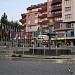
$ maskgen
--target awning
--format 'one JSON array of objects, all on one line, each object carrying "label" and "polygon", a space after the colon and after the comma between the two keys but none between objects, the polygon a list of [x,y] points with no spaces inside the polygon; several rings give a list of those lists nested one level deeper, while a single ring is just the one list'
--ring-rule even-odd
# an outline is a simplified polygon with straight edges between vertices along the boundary
[{"label": "awning", "polygon": [[56,38],[56,40],[64,40],[66,38]]}]

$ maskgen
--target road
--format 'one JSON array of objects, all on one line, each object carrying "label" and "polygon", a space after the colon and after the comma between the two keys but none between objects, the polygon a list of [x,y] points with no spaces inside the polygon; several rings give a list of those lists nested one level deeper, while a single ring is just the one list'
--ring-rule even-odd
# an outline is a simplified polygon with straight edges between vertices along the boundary
[{"label": "road", "polygon": [[17,60],[18,61],[14,60],[0,60],[0,75],[75,75],[75,74],[69,74],[68,70],[69,66],[74,72],[75,70],[75,66],[74,68],[75,65],[73,64],[63,64],[65,63],[61,64],[57,63],[43,62],[38,62],[34,61],[36,62],[31,61],[27,61]]}]

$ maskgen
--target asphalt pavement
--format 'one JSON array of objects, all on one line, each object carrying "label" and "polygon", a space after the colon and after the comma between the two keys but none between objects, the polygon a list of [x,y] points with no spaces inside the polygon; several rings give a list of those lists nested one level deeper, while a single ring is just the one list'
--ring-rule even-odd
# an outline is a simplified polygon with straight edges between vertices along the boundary
[{"label": "asphalt pavement", "polygon": [[41,62],[37,61],[39,62],[33,61],[29,61],[15,60],[0,60],[0,75],[75,75],[75,73],[72,73],[72,74],[68,72],[68,68],[71,68],[72,71],[75,71],[75,65],[73,64],[69,64],[61,63],[63,64],[55,63],[45,62]]}]

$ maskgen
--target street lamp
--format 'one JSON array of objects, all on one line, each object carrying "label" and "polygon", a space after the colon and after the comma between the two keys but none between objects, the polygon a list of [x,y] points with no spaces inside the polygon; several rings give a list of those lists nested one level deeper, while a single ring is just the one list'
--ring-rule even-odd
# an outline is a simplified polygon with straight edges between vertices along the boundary
[{"label": "street lamp", "polygon": [[33,56],[34,54],[34,39],[32,39],[31,44],[32,42],[33,50]]},{"label": "street lamp", "polygon": [[51,37],[57,35],[56,33],[50,33],[46,32],[43,34],[49,36],[49,50],[51,50]]}]

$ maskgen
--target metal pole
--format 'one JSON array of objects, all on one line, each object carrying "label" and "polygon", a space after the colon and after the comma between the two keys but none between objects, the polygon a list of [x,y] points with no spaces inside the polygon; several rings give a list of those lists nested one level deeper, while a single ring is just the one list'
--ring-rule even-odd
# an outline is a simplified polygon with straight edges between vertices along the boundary
[{"label": "metal pole", "polygon": [[49,51],[51,48],[51,44],[50,46],[51,42],[51,37],[50,33],[52,32],[50,26],[49,28]]},{"label": "metal pole", "polygon": [[45,44],[44,46],[44,57],[45,55]]},{"label": "metal pole", "polygon": [[34,43],[33,45],[33,56],[34,54]]},{"label": "metal pole", "polygon": [[56,48],[56,57],[58,54],[57,49],[57,45]]},{"label": "metal pole", "polygon": [[51,50],[51,44],[50,46],[51,42],[51,35],[49,35],[49,50]]},{"label": "metal pole", "polygon": [[66,44],[66,31],[64,36],[65,38],[65,46]]},{"label": "metal pole", "polygon": [[57,50],[57,35],[56,37],[56,57],[58,53]]}]

